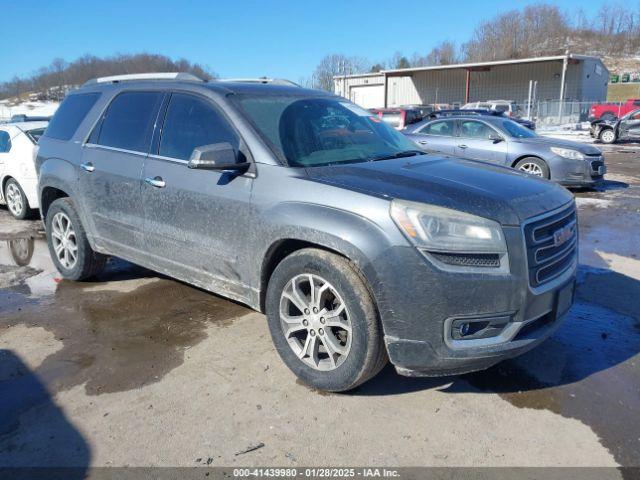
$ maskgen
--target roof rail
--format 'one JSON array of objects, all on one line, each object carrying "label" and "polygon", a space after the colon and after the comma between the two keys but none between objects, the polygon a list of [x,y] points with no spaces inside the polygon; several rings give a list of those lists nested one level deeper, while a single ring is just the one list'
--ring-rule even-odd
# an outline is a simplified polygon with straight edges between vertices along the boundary
[{"label": "roof rail", "polygon": [[170,80],[193,81],[203,82],[202,79],[192,74],[183,72],[160,72],[156,73],[145,73],[129,74],[101,77],[89,80],[82,85],[85,86],[94,85],[104,83],[116,83],[124,81],[147,80]]},{"label": "roof rail", "polygon": [[234,78],[220,79],[216,79],[216,81],[223,82],[253,83],[269,84],[278,85],[289,86],[293,86],[300,87],[300,85],[292,81],[285,79],[262,77],[257,78]]}]

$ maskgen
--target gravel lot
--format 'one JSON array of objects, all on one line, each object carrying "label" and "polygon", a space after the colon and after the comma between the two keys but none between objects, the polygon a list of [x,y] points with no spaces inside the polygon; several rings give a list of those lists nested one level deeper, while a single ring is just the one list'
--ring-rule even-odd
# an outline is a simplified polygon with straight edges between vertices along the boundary
[{"label": "gravel lot", "polygon": [[577,300],[562,328],[537,350],[481,373],[438,379],[410,379],[397,376],[391,368],[355,391],[344,394],[322,394],[298,384],[274,352],[264,316],[242,306],[121,261],[114,261],[98,280],[80,284],[60,280],[51,263],[38,221],[14,222],[0,206],[0,466],[168,466],[233,465],[322,466],[369,465],[408,466],[640,466],[640,190],[640,146],[626,145],[604,148],[610,173],[602,190],[576,192],[580,212],[581,260]]}]

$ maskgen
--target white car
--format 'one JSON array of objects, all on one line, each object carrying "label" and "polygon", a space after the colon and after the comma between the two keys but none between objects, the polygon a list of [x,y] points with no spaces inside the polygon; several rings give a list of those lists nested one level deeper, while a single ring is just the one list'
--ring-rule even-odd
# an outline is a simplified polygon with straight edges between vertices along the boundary
[{"label": "white car", "polygon": [[464,110],[475,109],[486,109],[501,112],[510,117],[518,117],[522,114],[520,108],[514,101],[504,100],[489,100],[485,101],[482,101],[467,103],[460,108]]},{"label": "white car", "polygon": [[10,213],[17,219],[24,219],[30,216],[39,206],[37,191],[37,176],[33,159],[37,141],[49,122],[43,121],[0,124],[0,202],[5,203]]}]

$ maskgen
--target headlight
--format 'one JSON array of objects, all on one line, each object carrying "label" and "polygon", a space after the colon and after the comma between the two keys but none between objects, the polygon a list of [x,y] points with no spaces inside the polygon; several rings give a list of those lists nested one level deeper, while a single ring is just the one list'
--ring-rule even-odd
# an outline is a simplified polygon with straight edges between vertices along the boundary
[{"label": "headlight", "polygon": [[415,202],[392,200],[390,211],[391,217],[408,239],[419,248],[428,252],[479,253],[505,254],[507,250],[505,239],[501,226],[496,222],[491,220],[454,210]]},{"label": "headlight", "polygon": [[550,147],[550,150],[557,155],[562,156],[560,157],[576,160],[584,160],[584,155],[580,152],[576,150],[569,149],[557,147]]}]

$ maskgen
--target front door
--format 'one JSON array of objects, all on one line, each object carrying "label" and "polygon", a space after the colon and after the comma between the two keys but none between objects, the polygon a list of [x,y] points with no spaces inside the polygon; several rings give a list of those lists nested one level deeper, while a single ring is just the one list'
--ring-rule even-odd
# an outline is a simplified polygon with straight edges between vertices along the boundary
[{"label": "front door", "polygon": [[168,105],[156,152],[146,160],[143,171],[142,200],[145,218],[145,245],[157,268],[179,278],[184,278],[203,287],[216,291],[222,290],[237,298],[242,290],[239,280],[238,260],[248,254],[244,249],[248,232],[240,228],[249,215],[252,174],[240,175],[228,172],[187,168],[187,162],[196,147],[222,142],[229,142],[238,152],[242,151],[240,138],[227,120],[210,99],[187,93],[173,93]]},{"label": "front door", "polygon": [[[456,144],[456,155],[465,158],[493,163],[501,165],[507,165],[507,143],[504,139],[504,136],[499,134],[496,130],[484,122],[476,120],[460,120],[458,129],[459,133]],[[497,140],[491,137],[499,137],[503,140]]]},{"label": "front door", "polygon": [[143,213],[141,207],[141,174],[145,158],[148,153],[155,123],[160,105],[165,94],[161,92],[139,92],[131,91],[118,94],[111,103],[93,131],[83,149],[82,162],[79,174],[79,182],[87,217],[92,224],[92,232],[98,245],[108,245],[112,251],[135,253],[143,248],[142,228],[143,224]]},{"label": "front door", "polygon": [[636,139],[640,138],[640,110],[637,110],[629,115],[627,119],[621,121],[619,129],[620,131],[619,136],[623,139],[627,138],[632,139]]}]

